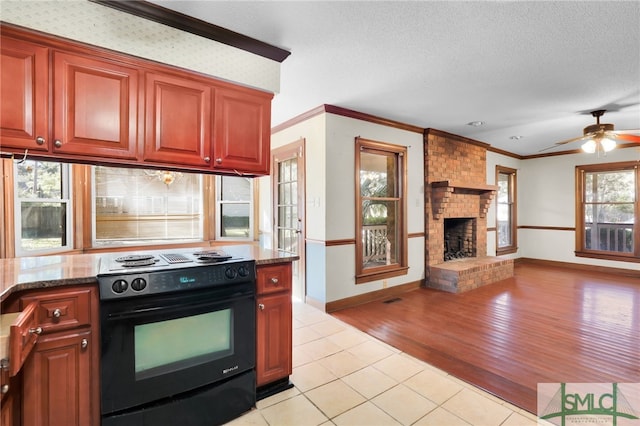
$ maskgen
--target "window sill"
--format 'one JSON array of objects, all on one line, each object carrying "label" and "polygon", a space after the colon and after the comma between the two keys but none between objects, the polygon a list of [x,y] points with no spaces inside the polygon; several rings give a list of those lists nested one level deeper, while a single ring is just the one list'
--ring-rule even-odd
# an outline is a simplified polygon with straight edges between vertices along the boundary
[{"label": "window sill", "polygon": [[576,257],[592,258],[606,260],[625,262],[640,263],[640,259],[632,254],[617,254],[601,252],[594,252],[578,251],[574,251]]},{"label": "window sill", "polygon": [[408,273],[408,267],[396,267],[398,268],[391,269],[381,270],[364,273],[356,276],[356,284],[360,284],[393,277],[405,275]]},{"label": "window sill", "polygon": [[518,249],[517,247],[504,247],[496,250],[496,256],[498,256],[516,253]]}]

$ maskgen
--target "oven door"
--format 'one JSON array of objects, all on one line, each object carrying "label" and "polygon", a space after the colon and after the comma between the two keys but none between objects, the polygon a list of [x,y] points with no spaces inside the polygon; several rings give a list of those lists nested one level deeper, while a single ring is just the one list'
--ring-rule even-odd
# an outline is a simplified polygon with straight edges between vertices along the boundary
[{"label": "oven door", "polygon": [[253,283],[244,283],[197,291],[192,291],[105,302],[101,303],[101,410],[103,415],[128,409],[175,396],[255,368],[255,288]]}]

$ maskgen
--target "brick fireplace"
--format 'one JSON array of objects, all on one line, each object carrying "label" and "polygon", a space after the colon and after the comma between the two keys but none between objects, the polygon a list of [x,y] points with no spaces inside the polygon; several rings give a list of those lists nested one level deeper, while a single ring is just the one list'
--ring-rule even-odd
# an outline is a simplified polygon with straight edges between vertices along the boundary
[{"label": "brick fireplace", "polygon": [[424,136],[425,150],[425,263],[426,286],[455,293],[466,291],[513,276],[513,260],[487,256],[487,222],[486,215],[497,190],[496,186],[486,184],[486,151],[489,145],[459,136],[433,129],[427,129]]}]

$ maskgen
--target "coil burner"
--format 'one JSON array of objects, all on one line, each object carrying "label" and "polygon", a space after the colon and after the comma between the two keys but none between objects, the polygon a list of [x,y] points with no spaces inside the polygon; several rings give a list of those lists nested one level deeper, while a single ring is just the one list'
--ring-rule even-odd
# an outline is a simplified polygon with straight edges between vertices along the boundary
[{"label": "coil burner", "polygon": [[207,262],[211,263],[227,261],[233,257],[222,251],[212,250],[210,251],[201,251],[193,253],[197,260],[201,262]]},{"label": "coil burner", "polygon": [[158,260],[153,255],[145,254],[141,254],[137,255],[132,255],[122,256],[115,259],[122,267],[129,268],[154,265]]}]

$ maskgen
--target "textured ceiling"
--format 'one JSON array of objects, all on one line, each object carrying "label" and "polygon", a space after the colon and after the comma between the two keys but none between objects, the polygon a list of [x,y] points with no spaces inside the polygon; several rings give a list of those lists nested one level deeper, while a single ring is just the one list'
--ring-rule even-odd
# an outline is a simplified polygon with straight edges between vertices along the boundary
[{"label": "textured ceiling", "polygon": [[[616,130],[640,128],[640,2],[515,1],[445,1],[165,1],[153,0],[157,4],[291,51],[281,68],[281,91],[273,100],[272,124],[276,125],[323,104],[330,104],[421,127],[431,127],[485,142],[496,148],[522,155],[532,155],[556,142],[581,135],[583,127],[595,123],[588,111],[608,109],[601,122],[614,123]],[[579,144],[570,144],[546,152],[579,148]],[[484,121],[485,125],[476,128],[466,124],[472,121]],[[523,136],[519,141],[510,136]]]}]

